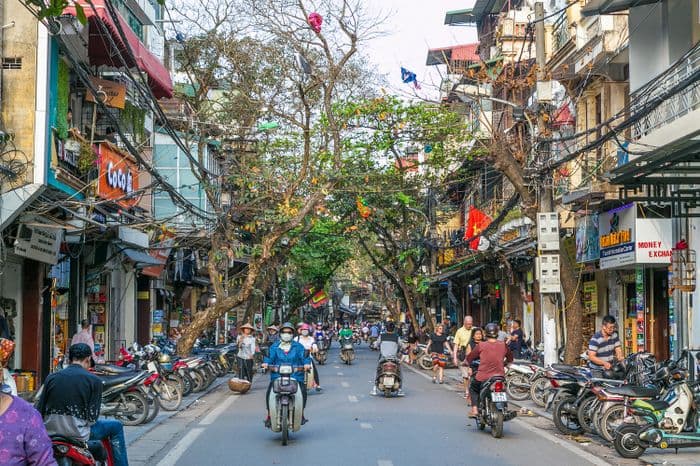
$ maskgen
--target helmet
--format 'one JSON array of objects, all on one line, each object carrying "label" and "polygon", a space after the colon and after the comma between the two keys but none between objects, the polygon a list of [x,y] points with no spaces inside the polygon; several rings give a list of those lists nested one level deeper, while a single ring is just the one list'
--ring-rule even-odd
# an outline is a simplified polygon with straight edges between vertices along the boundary
[{"label": "helmet", "polygon": [[344,323],[343,327],[345,328],[349,328],[350,327],[349,323],[345,322],[347,323]]},{"label": "helmet", "polygon": [[486,338],[496,338],[498,337],[499,329],[498,325],[495,323],[490,323],[485,326],[484,333]]},{"label": "helmet", "polygon": [[280,330],[280,332],[285,329],[289,329],[293,331],[295,330],[294,326],[289,322],[286,322],[282,324],[279,330]]},{"label": "helmet", "polygon": [[316,327],[321,328],[323,326],[322,322],[317,322],[316,325]]},{"label": "helmet", "polygon": [[170,355],[163,353],[159,355],[159,362],[164,364],[167,363],[171,362],[171,358]]},{"label": "helmet", "polygon": [[300,332],[302,330],[310,330],[310,326],[306,323],[302,323],[299,328]]},{"label": "helmet", "polygon": [[388,321],[386,324],[386,328],[387,332],[391,333],[395,331],[395,325],[393,321]]}]

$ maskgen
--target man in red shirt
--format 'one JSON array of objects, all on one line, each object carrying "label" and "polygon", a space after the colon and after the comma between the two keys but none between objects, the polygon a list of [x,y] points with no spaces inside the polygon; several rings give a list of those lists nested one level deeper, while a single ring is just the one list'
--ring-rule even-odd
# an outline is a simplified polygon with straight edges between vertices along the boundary
[{"label": "man in red shirt", "polygon": [[467,363],[470,364],[475,361],[479,361],[478,369],[475,375],[473,375],[470,387],[470,393],[472,404],[470,417],[476,417],[478,413],[478,407],[479,395],[482,383],[495,376],[505,376],[505,364],[513,362],[513,356],[506,343],[497,339],[499,329],[497,324],[493,323],[488,323],[485,328],[485,334],[486,340],[478,344],[467,356]]}]

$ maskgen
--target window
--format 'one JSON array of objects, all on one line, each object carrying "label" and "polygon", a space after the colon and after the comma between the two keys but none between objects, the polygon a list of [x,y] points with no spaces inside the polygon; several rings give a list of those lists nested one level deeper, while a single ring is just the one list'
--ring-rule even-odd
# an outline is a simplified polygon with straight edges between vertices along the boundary
[{"label": "window", "polygon": [[18,57],[2,57],[2,69],[7,70],[18,70],[22,68],[22,58]]}]

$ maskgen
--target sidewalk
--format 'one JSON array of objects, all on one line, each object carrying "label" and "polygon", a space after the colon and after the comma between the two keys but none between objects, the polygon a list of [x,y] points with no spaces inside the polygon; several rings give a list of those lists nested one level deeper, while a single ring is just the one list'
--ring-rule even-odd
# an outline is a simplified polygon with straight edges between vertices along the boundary
[{"label": "sidewalk", "polygon": [[221,385],[227,383],[230,378],[234,374],[228,374],[222,377],[217,378],[207,390],[198,393],[194,393],[189,395],[183,399],[180,409],[176,411],[166,411],[161,408],[155,419],[149,423],[136,426],[124,426],[126,443],[127,448],[137,440],[165,422],[173,416],[186,410],[195,405],[206,402],[203,398]]},{"label": "sidewalk", "polygon": [[[638,464],[651,465],[700,465],[700,448],[679,449],[677,454],[671,449],[665,451],[660,449],[649,449],[640,460],[626,460],[619,457],[612,446],[603,439],[593,435],[569,436],[561,434],[553,424],[552,413],[544,410],[529,399],[524,401],[509,401],[509,404],[519,409],[518,419],[529,421],[537,427],[547,431],[551,434],[563,439],[567,439],[577,443],[579,447],[604,459],[612,464],[621,465],[634,465]],[[462,378],[458,369],[445,369],[445,382],[452,386],[451,390],[462,392]],[[521,410],[530,410],[535,416],[524,416],[520,414]],[[416,367],[411,368],[427,373]],[[546,422],[537,422],[540,420],[546,420]]]}]

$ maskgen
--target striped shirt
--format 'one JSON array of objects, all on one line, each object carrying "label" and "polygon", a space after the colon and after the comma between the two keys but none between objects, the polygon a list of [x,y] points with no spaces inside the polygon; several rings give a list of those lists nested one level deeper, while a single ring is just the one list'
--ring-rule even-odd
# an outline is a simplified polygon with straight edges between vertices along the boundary
[{"label": "striped shirt", "polygon": [[[615,349],[621,346],[618,334],[616,333],[606,339],[600,331],[592,336],[589,342],[588,350],[593,351],[598,358],[606,362],[613,363],[615,359]],[[595,369],[599,369],[602,367],[589,360],[589,367]]]}]

